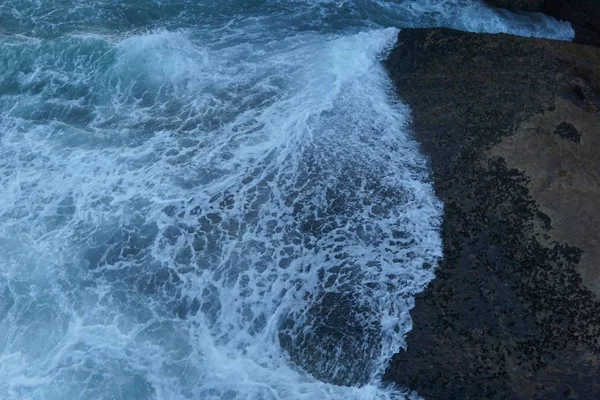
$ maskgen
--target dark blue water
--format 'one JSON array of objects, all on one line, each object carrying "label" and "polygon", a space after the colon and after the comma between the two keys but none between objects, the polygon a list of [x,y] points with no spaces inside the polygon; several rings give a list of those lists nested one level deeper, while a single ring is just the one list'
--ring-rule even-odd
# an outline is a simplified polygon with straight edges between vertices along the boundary
[{"label": "dark blue water", "polygon": [[443,208],[432,192],[425,160],[408,134],[409,110],[396,100],[380,61],[394,44],[399,27],[446,26],[475,31],[501,32],[569,39],[573,33],[569,25],[538,15],[494,11],[474,0],[382,1],[93,1],[7,0],[0,7],[0,399],[403,399],[417,394],[381,386],[380,378],[391,356],[403,346],[415,294],[426,288],[441,254],[440,224]]}]

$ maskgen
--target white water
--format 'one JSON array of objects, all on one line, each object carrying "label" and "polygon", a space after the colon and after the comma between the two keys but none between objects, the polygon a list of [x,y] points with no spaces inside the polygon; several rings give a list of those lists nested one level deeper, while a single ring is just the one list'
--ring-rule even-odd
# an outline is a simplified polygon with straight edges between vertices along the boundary
[{"label": "white water", "polygon": [[[44,13],[24,22],[15,6],[2,16],[41,27],[41,34],[4,34],[0,43],[0,298],[0,399],[390,399],[416,396],[378,383],[388,361],[404,344],[415,293],[422,291],[430,280],[441,249],[439,231],[442,209],[428,182],[426,162],[407,133],[408,109],[394,101],[389,79],[378,61],[394,43],[398,29],[375,26],[410,8],[421,25],[458,14],[457,24],[469,24],[472,11],[480,10],[490,30],[541,33],[527,27],[532,20],[504,18],[481,6],[439,1],[397,5],[387,2],[312,2],[294,20],[274,2],[275,14],[234,17],[224,23],[207,11],[190,27],[139,29],[116,32],[72,27],[59,13]],[[375,4],[383,11],[362,27],[355,20],[339,31],[327,22],[367,12]],[[545,18],[547,36],[566,37],[572,33],[569,27]],[[316,13],[323,18],[321,30],[304,27]],[[179,22],[194,14],[177,13]],[[101,12],[113,2],[98,2]]]}]

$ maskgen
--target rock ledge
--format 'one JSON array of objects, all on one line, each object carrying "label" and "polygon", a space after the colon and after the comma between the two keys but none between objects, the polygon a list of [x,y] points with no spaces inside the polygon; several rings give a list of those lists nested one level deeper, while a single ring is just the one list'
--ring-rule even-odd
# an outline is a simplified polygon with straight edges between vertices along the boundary
[{"label": "rock ledge", "polygon": [[418,391],[425,399],[551,399],[572,398],[598,400],[600,394],[600,185],[600,49],[571,43],[502,35],[475,34],[443,29],[405,29],[400,32],[397,45],[385,63],[400,96],[412,109],[414,135],[430,161],[436,193],[446,206],[443,227],[444,257],[428,289],[417,296],[412,329],[407,338],[407,350],[395,355],[384,378]]}]

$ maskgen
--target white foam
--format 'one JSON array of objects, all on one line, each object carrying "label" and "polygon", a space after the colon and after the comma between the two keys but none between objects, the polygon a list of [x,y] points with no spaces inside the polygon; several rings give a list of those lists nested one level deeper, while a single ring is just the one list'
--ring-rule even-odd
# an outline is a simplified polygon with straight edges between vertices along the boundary
[{"label": "white foam", "polygon": [[497,33],[508,33],[521,36],[528,36],[564,40],[572,40],[575,35],[570,23],[552,18],[539,13],[517,13],[491,7],[481,0],[426,0],[415,2],[402,2],[398,3],[382,0],[376,0],[380,5],[391,12],[404,15],[408,12],[414,18],[407,21],[407,26],[434,27],[440,26],[474,32]]},{"label": "white foam", "polygon": [[[297,36],[257,48],[247,43],[216,51],[192,40],[186,32],[157,31],[116,41],[78,35],[47,43],[29,43],[32,63],[47,62],[46,67],[20,76],[20,86],[34,88],[19,96],[2,118],[3,186],[11,189],[0,199],[1,237],[13,238],[12,247],[2,246],[3,274],[10,283],[12,306],[0,329],[8,334],[2,353],[12,367],[3,368],[0,390],[10,398],[96,398],[109,395],[154,396],[165,399],[202,398],[387,398],[404,397],[400,392],[376,387],[388,359],[401,345],[414,292],[422,290],[433,274],[422,266],[440,256],[438,227],[441,208],[431,192],[416,146],[403,134],[407,110],[389,101],[386,74],[378,63],[379,54],[393,44],[397,30],[387,29],[346,37]],[[324,347],[320,356],[298,335],[330,340],[327,331],[345,330],[345,324],[327,327],[327,293],[341,293],[348,297],[341,306],[356,330],[365,327],[364,342]],[[93,42],[93,58],[70,67],[68,58]],[[412,231],[403,240],[412,241],[404,251],[391,243],[395,230]],[[77,106],[86,117],[86,125],[73,124],[70,111]],[[23,310],[41,314],[52,309],[46,318],[23,318]],[[63,95],[63,91],[81,86],[81,96]],[[326,381],[356,383],[356,387],[337,386]],[[36,115],[33,107],[48,108],[47,114]],[[357,364],[365,374],[352,376]]]}]

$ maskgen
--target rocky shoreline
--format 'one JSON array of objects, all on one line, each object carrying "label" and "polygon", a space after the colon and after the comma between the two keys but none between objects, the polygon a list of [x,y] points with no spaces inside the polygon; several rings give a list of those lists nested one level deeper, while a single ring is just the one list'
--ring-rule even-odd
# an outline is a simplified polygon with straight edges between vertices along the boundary
[{"label": "rocky shoreline", "polygon": [[405,29],[400,32],[397,45],[385,63],[400,97],[411,107],[414,136],[429,159],[436,193],[446,206],[443,225],[444,257],[429,288],[418,296],[412,313],[413,327],[407,338],[407,349],[394,356],[384,379],[415,390],[426,399],[600,399],[600,179],[600,76],[600,49],[573,43],[511,36],[467,33],[444,29]]}]

